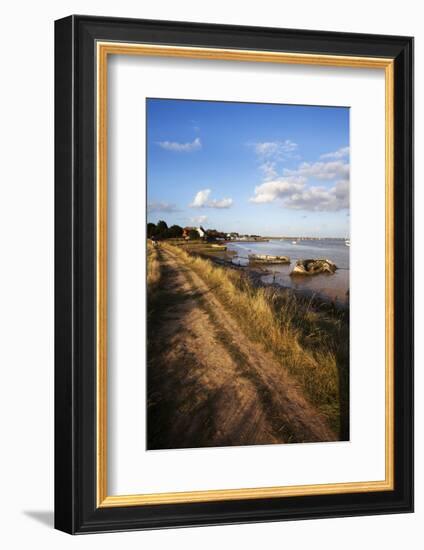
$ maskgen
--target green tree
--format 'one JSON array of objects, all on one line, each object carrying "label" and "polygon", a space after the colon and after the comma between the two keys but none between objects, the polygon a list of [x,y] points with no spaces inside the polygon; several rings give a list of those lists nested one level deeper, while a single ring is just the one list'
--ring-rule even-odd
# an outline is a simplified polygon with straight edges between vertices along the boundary
[{"label": "green tree", "polygon": [[151,238],[155,236],[157,232],[157,228],[156,224],[152,223],[148,223],[147,226],[147,237],[150,238]]},{"label": "green tree", "polygon": [[195,229],[191,229],[189,232],[188,237],[189,235],[189,240],[195,240],[199,239],[199,234],[197,230]]},{"label": "green tree", "polygon": [[182,236],[183,234],[183,228],[177,225],[173,225],[168,229],[167,233],[167,237],[168,236],[171,238],[178,238]]},{"label": "green tree", "polygon": [[167,231],[168,227],[165,221],[161,220],[159,220],[157,224],[157,235],[159,236],[163,236],[163,234]]}]

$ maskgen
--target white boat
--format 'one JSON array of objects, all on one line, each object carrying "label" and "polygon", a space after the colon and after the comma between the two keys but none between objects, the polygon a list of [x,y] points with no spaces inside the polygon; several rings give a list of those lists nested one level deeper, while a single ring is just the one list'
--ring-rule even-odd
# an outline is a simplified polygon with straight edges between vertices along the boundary
[{"label": "white boat", "polygon": [[261,254],[249,254],[248,257],[250,262],[258,263],[279,264],[290,264],[290,258],[287,256],[281,256]]},{"label": "white boat", "polygon": [[295,245],[297,244],[297,241],[292,241],[292,244]]},{"label": "white boat", "polygon": [[345,241],[345,245],[349,247],[350,247],[351,243],[349,238],[346,238]]}]

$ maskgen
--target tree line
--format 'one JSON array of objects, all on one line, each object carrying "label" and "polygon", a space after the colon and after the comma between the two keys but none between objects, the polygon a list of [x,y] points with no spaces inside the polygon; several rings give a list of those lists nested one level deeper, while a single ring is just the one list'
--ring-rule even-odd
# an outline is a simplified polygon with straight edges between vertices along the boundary
[{"label": "tree line", "polygon": [[169,227],[165,221],[159,220],[157,224],[151,223],[147,223],[147,238],[177,238],[182,237],[183,233],[183,228],[178,225],[173,225]]},{"label": "tree line", "polygon": [[[184,234],[191,240],[196,240],[200,238],[199,232],[194,228],[184,228],[178,225],[173,225],[169,227],[164,220],[159,220],[157,224],[151,222],[147,223],[147,237],[153,239],[181,238]],[[203,238],[209,241],[213,241],[217,239],[222,239],[226,238],[226,233],[212,229],[205,230],[205,235]]]}]

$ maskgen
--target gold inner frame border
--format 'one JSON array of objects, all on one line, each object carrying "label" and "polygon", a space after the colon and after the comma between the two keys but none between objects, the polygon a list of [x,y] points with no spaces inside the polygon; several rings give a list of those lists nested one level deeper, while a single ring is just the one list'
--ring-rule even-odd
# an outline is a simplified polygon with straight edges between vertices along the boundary
[{"label": "gold inner frame border", "polygon": [[[390,58],[380,58],[245,50],[155,45],[150,44],[97,41],[96,46],[97,74],[97,175],[96,179],[97,199],[97,252],[96,257],[97,291],[96,318],[97,322],[96,351],[97,408],[96,415],[97,507],[141,506],[145,505],[202,502],[315,495],[386,491],[394,489],[394,192],[394,60]],[[128,55],[256,62],[379,69],[385,70],[385,263],[386,270],[385,315],[386,330],[385,359],[385,480],[373,481],[232,489],[122,495],[109,496],[107,489],[107,183],[107,64],[109,55]]]}]

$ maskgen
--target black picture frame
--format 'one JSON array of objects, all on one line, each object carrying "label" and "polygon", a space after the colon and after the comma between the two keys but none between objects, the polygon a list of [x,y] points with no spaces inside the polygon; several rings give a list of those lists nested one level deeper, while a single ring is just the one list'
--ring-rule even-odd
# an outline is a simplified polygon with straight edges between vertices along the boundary
[{"label": "black picture frame", "polygon": [[[55,22],[55,527],[71,534],[144,529],[396,513],[413,512],[413,39],[409,37],[234,26],[82,16],[74,15]],[[394,469],[395,487],[393,491],[386,491],[176,504],[98,508],[96,502],[96,170],[95,44],[97,40],[309,53],[342,56],[385,57],[393,59],[395,64],[394,97],[394,253],[395,257],[394,278],[394,337]]]}]

